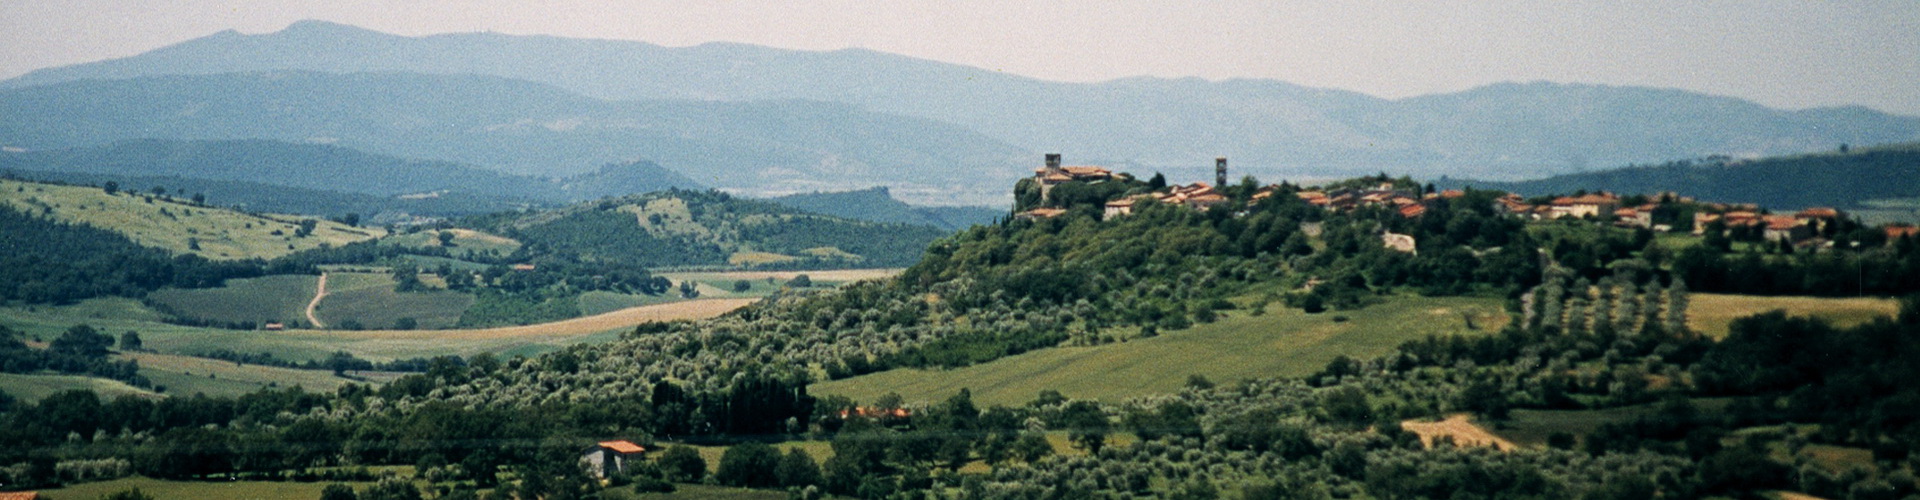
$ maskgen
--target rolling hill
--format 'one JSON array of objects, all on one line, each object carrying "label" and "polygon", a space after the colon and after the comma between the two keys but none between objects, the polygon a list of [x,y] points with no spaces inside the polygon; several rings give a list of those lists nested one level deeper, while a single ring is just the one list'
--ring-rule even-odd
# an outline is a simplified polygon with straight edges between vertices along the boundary
[{"label": "rolling hill", "polygon": [[917,207],[893,198],[886,187],[876,187],[863,190],[804,193],[771,198],[767,201],[815,213],[865,221],[932,226],[948,230],[960,230],[972,225],[991,223],[995,218],[1007,216],[1007,211],[986,207],[965,206],[945,207]]},{"label": "rolling hill", "polygon": [[[1131,78],[1095,83],[1050,82],[976,68],[859,49],[816,52],[722,43],[675,48],[639,42],[478,33],[407,37],[326,22],[300,21],[279,32],[251,35],[227,31],[119,59],[35,71],[0,84],[14,89],[86,80],[281,70],[351,73],[375,71],[452,75],[478,74],[536,82],[605,100],[684,99],[736,102],[796,99],[837,103],[958,125],[1028,151],[1061,151],[1071,158],[1201,172],[1215,155],[1234,157],[1236,168],[1265,177],[1365,173],[1384,170],[1430,177],[1443,174],[1505,180],[1582,171],[1595,165],[1615,165],[1718,154],[1764,156],[1826,149],[1842,143],[1869,144],[1920,139],[1920,120],[1856,107],[1801,110],[1770,109],[1744,100],[1668,89],[1535,82],[1499,84],[1453,93],[1392,100],[1346,91],[1305,87],[1280,81]],[[952,162],[975,176],[1002,165],[994,163]],[[662,154],[648,157],[690,172],[697,166]]]},{"label": "rolling hill", "polygon": [[[341,223],[286,216],[252,214],[195,204],[148,193],[126,191],[110,194],[100,188],[26,182],[0,179],[0,203],[14,210],[58,222],[85,225],[125,235],[138,245],[165,250],[174,254],[193,254],[212,260],[267,259],[323,246],[335,246],[384,236],[384,230],[370,227],[351,227]],[[312,220],[314,225],[310,235],[299,235],[302,220]]]},{"label": "rolling hill", "polygon": [[875,223],[809,213],[768,202],[736,198],[717,191],[702,192],[675,190],[575,204],[558,209],[521,213],[504,213],[466,219],[462,224],[520,241],[526,253],[565,255],[579,260],[650,267],[673,266],[736,266],[786,268],[904,267],[916,262],[926,245],[946,232],[929,226]]},{"label": "rolling hill", "polygon": [[1753,203],[1775,210],[1793,210],[1815,206],[1864,208],[1863,201],[1920,197],[1920,142],[1831,152],[1742,160],[1713,158],[1697,161],[1681,161],[1517,182],[1498,182],[1443,180],[1435,184],[1497,189],[1533,195],[1591,190],[1647,194],[1672,191],[1707,201]]},{"label": "rolling hill", "polygon": [[[593,172],[603,177],[648,164],[633,161],[640,157],[668,166],[702,184],[740,188],[898,185],[951,186],[973,183],[975,173],[996,169],[1026,155],[1019,149],[956,126],[923,119],[869,112],[850,105],[813,101],[716,102],[679,100],[609,101],[580,96],[552,86],[486,76],[383,73],[338,74],[275,72],[78,81],[0,91],[0,144],[32,151],[94,146],[136,139],[213,140],[259,139],[326,144],[392,156],[469,164],[522,175],[564,177]],[[646,175],[564,182],[574,196],[646,183]],[[409,167],[439,175],[457,172],[451,166],[434,164]],[[506,190],[495,177],[477,182]],[[610,163],[621,167],[593,171]]]}]

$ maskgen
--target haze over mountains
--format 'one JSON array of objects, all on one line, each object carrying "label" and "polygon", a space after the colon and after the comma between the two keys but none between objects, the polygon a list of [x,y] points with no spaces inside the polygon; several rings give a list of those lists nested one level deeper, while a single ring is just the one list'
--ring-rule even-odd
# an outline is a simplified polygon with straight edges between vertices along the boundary
[{"label": "haze over mountains", "polygon": [[0,144],[31,149],[74,147],[131,138],[230,139],[261,137],[293,141],[322,141],[396,156],[467,163],[513,172],[562,177],[610,162],[646,158],[710,185],[763,195],[888,185],[909,201],[983,204],[1003,201],[1005,181],[1024,174],[1041,152],[1063,152],[1071,163],[1105,163],[1168,171],[1175,179],[1200,178],[1214,156],[1232,157],[1235,173],[1294,178],[1381,172],[1510,180],[1717,154],[1751,157],[1920,139],[1920,120],[1859,107],[1779,110],[1734,98],[1665,89],[1546,83],[1498,84],[1456,93],[1395,100],[1273,81],[1134,78],[1098,83],[1059,83],[866,50],[811,52],[732,44],[672,48],[637,42],[478,33],[406,37],[309,20],[275,33],[248,35],[228,31],[122,59],[40,70],[0,83]]}]

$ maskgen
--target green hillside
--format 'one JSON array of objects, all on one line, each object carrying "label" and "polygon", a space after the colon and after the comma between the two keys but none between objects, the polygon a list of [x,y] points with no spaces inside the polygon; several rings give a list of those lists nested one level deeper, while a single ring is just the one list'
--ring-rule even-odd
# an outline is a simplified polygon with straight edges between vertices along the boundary
[{"label": "green hillside", "polygon": [[[353,227],[331,221],[286,216],[250,214],[196,204],[180,199],[189,195],[169,192],[164,196],[131,185],[112,195],[97,187],[69,186],[0,179],[0,203],[21,211],[63,222],[81,224],[122,233],[138,244],[161,249],[177,254],[192,254],[215,260],[229,260],[279,257],[296,251],[369,240],[384,236],[384,230],[370,227]],[[302,221],[313,220],[314,226],[310,234],[300,235]]]},{"label": "green hillside", "polygon": [[[1019,405],[1045,390],[1055,390],[1068,397],[1117,403],[1129,398],[1178,392],[1190,376],[1197,375],[1219,382],[1275,377],[1303,377],[1319,371],[1337,356],[1368,358],[1387,354],[1402,344],[1432,335],[1485,335],[1498,330],[1506,321],[1499,300],[1463,297],[1443,298],[1397,297],[1387,303],[1348,313],[1309,314],[1279,305],[1271,305],[1260,317],[1237,312],[1221,321],[1155,337],[1111,344],[1044,349],[973,366],[948,370],[900,369],[815,384],[808,389],[822,395],[849,397],[857,401],[873,401],[892,392],[910,401],[930,404],[947,399],[964,388],[981,404]],[[1475,317],[1472,329],[1463,317]]]},{"label": "green hillside", "polygon": [[1705,201],[1758,204],[1773,210],[1791,210],[1819,206],[1846,208],[1884,209],[1890,202],[1873,202],[1879,200],[1920,198],[1920,181],[1915,181],[1920,169],[1920,143],[1907,143],[1832,152],[1745,160],[1714,158],[1560,176],[1521,182],[1440,181],[1435,184],[1505,190],[1530,195],[1602,190],[1626,194],[1650,194],[1673,191]]},{"label": "green hillside", "polygon": [[917,207],[895,199],[884,186],[869,189],[837,192],[818,192],[797,194],[771,198],[767,201],[814,213],[859,220],[887,223],[926,225],[953,231],[977,224],[989,224],[997,217],[1006,217],[1006,211],[984,207]]},{"label": "green hillside", "polygon": [[672,191],[605,199],[547,211],[501,214],[472,218],[464,224],[517,240],[532,252],[574,256],[586,262],[615,263],[647,267],[748,265],[755,267],[800,268],[902,267],[915,261],[927,244],[945,233],[933,227],[874,223],[806,213],[768,202],[740,199],[715,191]]}]

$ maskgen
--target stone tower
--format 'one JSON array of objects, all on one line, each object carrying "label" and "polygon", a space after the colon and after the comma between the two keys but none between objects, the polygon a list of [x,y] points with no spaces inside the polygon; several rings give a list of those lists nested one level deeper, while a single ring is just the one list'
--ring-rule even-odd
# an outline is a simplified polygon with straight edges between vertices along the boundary
[{"label": "stone tower", "polygon": [[1216,160],[1215,175],[1216,173],[1216,188],[1224,188],[1227,184],[1227,157],[1218,157]]}]

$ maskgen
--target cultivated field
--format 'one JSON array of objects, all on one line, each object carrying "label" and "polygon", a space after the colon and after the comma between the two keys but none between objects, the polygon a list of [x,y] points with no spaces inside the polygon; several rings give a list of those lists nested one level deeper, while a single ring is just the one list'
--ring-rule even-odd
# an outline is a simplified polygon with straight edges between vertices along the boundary
[{"label": "cultivated field", "polygon": [[450,327],[458,323],[461,316],[476,300],[472,294],[440,290],[401,293],[395,290],[391,277],[384,275],[372,275],[387,280],[384,286],[365,286],[343,290],[334,289],[334,284],[340,277],[365,276],[346,273],[330,273],[328,294],[319,303],[314,312],[321,323],[335,329],[351,319],[367,328],[392,328],[402,317],[415,319],[418,328],[430,329]]},{"label": "cultivated field", "polygon": [[1713,338],[1722,338],[1728,334],[1728,327],[1734,319],[1777,309],[1784,310],[1790,315],[1815,317],[1827,320],[1837,326],[1851,326],[1866,322],[1877,316],[1894,316],[1898,310],[1898,303],[1892,299],[1872,298],[1827,298],[1791,296],[1778,297],[1695,293],[1690,295],[1688,324],[1689,328]]},{"label": "cultivated field", "polygon": [[[142,193],[148,186],[125,188],[143,190],[109,195],[99,188],[76,186],[63,186],[0,180],[0,202],[34,214],[50,213],[57,221],[81,223],[122,233],[139,244],[179,253],[193,253],[212,259],[272,258],[323,245],[335,246],[384,236],[384,230],[370,227],[356,228],[325,220],[316,220],[316,229],[308,237],[294,237],[299,222],[306,217],[274,215],[252,215],[219,208],[203,207]],[[197,243],[199,250],[191,249]]]},{"label": "cultivated field", "polygon": [[590,316],[635,307],[670,303],[684,300],[674,291],[655,296],[636,294],[626,294],[604,291],[589,291],[581,294],[577,299],[577,304],[582,314]]},{"label": "cultivated field", "polygon": [[1457,414],[1437,422],[1425,422],[1417,420],[1408,420],[1401,423],[1403,429],[1416,434],[1424,447],[1433,448],[1435,440],[1443,436],[1451,438],[1455,445],[1465,447],[1480,447],[1491,446],[1501,451],[1512,451],[1517,448],[1514,443],[1494,435],[1471,421],[1466,414]]},{"label": "cultivated field", "polygon": [[229,280],[224,287],[200,289],[164,289],[149,294],[150,299],[165,306],[180,316],[227,323],[250,322],[261,324],[272,322],[306,322],[305,309],[315,291],[317,276],[299,275],[278,275],[255,278]]},{"label": "cultivated field", "polygon": [[27,333],[28,337],[50,340],[72,325],[84,323],[113,334],[130,330],[138,331],[148,349],[165,353],[190,354],[225,349],[247,353],[266,352],[291,361],[319,360],[338,350],[373,360],[449,355],[470,355],[482,352],[531,355],[575,343],[608,340],[642,322],[710,318],[747,305],[756,299],[703,299],[632,308],[546,324],[486,329],[390,331],[327,331],[299,330],[282,332],[246,331],[161,324],[162,315],[129,298],[98,298],[67,306],[0,307],[0,323]]},{"label": "cultivated field", "polygon": [[[1054,389],[1069,397],[1116,402],[1130,397],[1176,392],[1190,375],[1199,374],[1219,384],[1241,379],[1311,375],[1339,355],[1367,358],[1386,354],[1404,342],[1432,335],[1454,333],[1471,334],[1497,331],[1507,320],[1498,299],[1455,297],[1442,298],[1402,297],[1361,310],[1310,314],[1275,304],[1262,317],[1236,311],[1217,322],[1147,339],[1089,347],[1064,347],[1044,349],[973,366],[950,370],[899,369],[812,385],[810,392],[823,395],[841,395],[868,402],[893,391],[913,402],[933,402],[945,399],[963,388],[970,388],[976,403],[1012,405],[1027,402],[1044,389]],[[1472,313],[1479,330],[1467,329],[1461,313]],[[1349,316],[1351,321],[1335,322],[1334,316]]]},{"label": "cultivated field", "polygon": [[72,375],[35,375],[0,373],[0,390],[22,401],[36,401],[52,394],[69,390],[91,390],[105,398],[112,398],[124,395],[137,395],[158,398],[157,394],[113,380]]},{"label": "cultivated field", "polygon": [[[329,482],[202,481],[175,481],[154,479],[136,476],[108,481],[79,484],[57,489],[40,491],[41,498],[55,500],[91,500],[132,488],[138,488],[144,493],[160,499],[253,500],[312,500],[320,497],[320,492]],[[357,489],[364,489],[372,484],[347,482]]]},{"label": "cultivated field", "polygon": [[[296,369],[254,365],[243,365],[231,362],[190,356],[147,353],[121,353],[118,358],[135,360],[140,364],[141,374],[147,376],[157,386],[165,387],[165,394],[180,396],[202,393],[212,396],[236,396],[252,392],[264,387],[288,387],[299,386],[314,392],[331,392],[343,385],[356,381],[334,376],[330,371]],[[392,377],[384,376],[373,379],[376,383]]]}]

